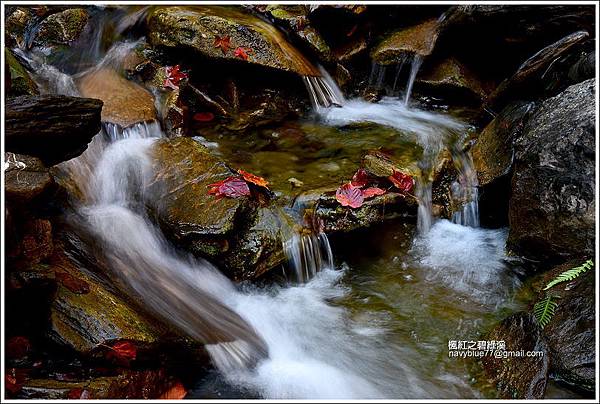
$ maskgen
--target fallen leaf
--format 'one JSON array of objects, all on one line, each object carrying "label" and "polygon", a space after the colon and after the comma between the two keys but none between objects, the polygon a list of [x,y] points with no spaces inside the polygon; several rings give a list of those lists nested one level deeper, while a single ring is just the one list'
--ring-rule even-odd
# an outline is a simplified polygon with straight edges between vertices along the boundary
[{"label": "fallen leaf", "polygon": [[386,193],[386,190],[382,189],[378,187],[371,187],[362,190],[362,194],[365,200],[373,197],[375,196],[382,195]]},{"label": "fallen leaf", "polygon": [[67,394],[67,398],[72,399],[88,399],[90,395],[88,390],[79,388],[75,388],[70,390]]},{"label": "fallen leaf", "polygon": [[250,48],[238,47],[234,52],[234,56],[240,58],[244,60],[248,60],[249,56],[249,54],[252,54],[253,52],[254,51]]},{"label": "fallen leaf", "polygon": [[21,389],[22,386],[17,382],[17,378],[14,376],[7,373],[5,376],[5,386],[8,391],[13,394],[14,394],[18,393]]},{"label": "fallen leaf", "polygon": [[23,336],[14,336],[9,339],[6,343],[6,356],[13,359],[17,359],[25,357],[31,350],[31,344],[28,338]]},{"label": "fallen leaf", "polygon": [[409,175],[398,171],[394,171],[392,175],[387,178],[394,184],[394,186],[402,192],[409,193],[412,189],[414,185],[414,179]]},{"label": "fallen leaf", "polygon": [[90,287],[88,283],[81,279],[75,277],[68,273],[61,270],[56,270],[55,275],[56,279],[66,288],[73,293],[78,294],[86,294],[90,292]]},{"label": "fallen leaf", "polygon": [[166,78],[164,81],[163,86],[166,88],[170,88],[176,91],[179,87],[180,80],[187,78],[187,74],[180,71],[180,65],[176,65],[174,66],[169,66],[165,67],[165,72]]},{"label": "fallen leaf", "polygon": [[181,382],[178,381],[178,382],[166,391],[160,395],[159,399],[171,399],[176,400],[183,399],[187,395],[187,391]]},{"label": "fallen leaf", "polygon": [[361,189],[357,187],[352,185],[350,182],[339,187],[336,192],[336,198],[339,203],[343,206],[348,206],[352,208],[357,208],[361,207],[364,201],[364,197]]},{"label": "fallen leaf", "polygon": [[209,194],[213,194],[219,197],[224,196],[235,198],[246,196],[250,195],[250,190],[245,180],[237,176],[230,176],[224,180],[208,185],[210,188],[208,192]]},{"label": "fallen leaf", "polygon": [[360,187],[367,185],[369,178],[368,174],[366,170],[361,168],[357,170],[357,171],[352,178],[351,183],[353,186]]},{"label": "fallen leaf", "polygon": [[210,112],[202,112],[194,114],[193,118],[195,121],[202,122],[209,122],[213,120],[214,118],[214,114]]},{"label": "fallen leaf", "polygon": [[218,37],[220,36],[215,36],[214,47],[217,48],[221,48],[223,54],[225,54],[228,52],[230,45],[230,36]]},{"label": "fallen leaf", "polygon": [[121,341],[116,343],[112,346],[110,351],[108,352],[107,357],[112,358],[128,361],[136,359],[137,353],[137,347],[132,343],[128,341]]},{"label": "fallen leaf", "polygon": [[246,182],[251,183],[260,187],[263,187],[268,189],[267,185],[270,184],[264,178],[257,176],[253,174],[240,169],[239,168],[238,172],[243,178]]}]

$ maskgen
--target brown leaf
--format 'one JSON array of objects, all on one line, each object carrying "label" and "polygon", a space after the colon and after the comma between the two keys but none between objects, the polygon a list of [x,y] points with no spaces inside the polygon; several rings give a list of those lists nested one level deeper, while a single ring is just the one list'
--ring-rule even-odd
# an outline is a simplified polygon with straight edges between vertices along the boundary
[{"label": "brown leaf", "polygon": [[215,36],[215,38],[213,46],[216,48],[221,48],[223,54],[225,54],[228,52],[230,45],[230,36],[218,37],[220,36]]},{"label": "brown leaf", "polygon": [[362,192],[359,188],[354,186],[350,183],[347,183],[338,188],[336,192],[336,198],[339,203],[343,206],[348,206],[352,208],[357,208],[361,207],[364,201],[364,197]]}]

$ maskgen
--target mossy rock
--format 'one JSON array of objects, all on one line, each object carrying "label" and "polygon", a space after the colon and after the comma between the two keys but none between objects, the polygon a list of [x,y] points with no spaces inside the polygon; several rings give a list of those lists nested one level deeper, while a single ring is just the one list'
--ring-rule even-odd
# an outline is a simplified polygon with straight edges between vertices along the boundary
[{"label": "mossy rock", "polygon": [[79,8],[68,9],[58,13],[52,14],[43,20],[39,25],[38,31],[34,41],[38,45],[42,46],[63,45],[68,44],[76,40],[84,30],[89,18],[89,14],[85,9]]},{"label": "mossy rock", "polygon": [[7,77],[9,85],[6,90],[8,98],[9,97],[24,95],[38,95],[39,91],[36,83],[34,82],[29,73],[8,48],[5,48],[5,62],[8,66],[8,77]]}]

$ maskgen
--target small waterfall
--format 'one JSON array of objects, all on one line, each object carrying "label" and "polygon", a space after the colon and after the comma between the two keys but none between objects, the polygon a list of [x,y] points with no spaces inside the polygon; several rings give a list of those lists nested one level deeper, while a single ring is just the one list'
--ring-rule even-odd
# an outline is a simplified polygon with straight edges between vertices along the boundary
[{"label": "small waterfall", "polygon": [[390,66],[379,64],[373,61],[369,77],[368,86],[371,89],[379,90],[386,89],[387,94],[398,95],[399,97],[398,83],[406,65],[410,63],[410,70],[408,73],[403,99],[404,105],[408,105],[416,77],[424,58],[421,55],[405,53],[398,58],[393,82],[390,86],[389,80],[386,84],[386,74]]},{"label": "small waterfall", "polygon": [[457,167],[459,172],[458,179],[452,184],[450,189],[452,202],[452,222],[466,226],[475,227],[479,227],[478,186],[478,182],[477,177],[470,154],[461,151],[454,153],[453,158]]},{"label": "small waterfall", "polygon": [[321,76],[304,76],[303,79],[309,93],[313,107],[317,110],[334,106],[342,106],[345,102],[343,94],[333,79],[324,68],[320,67]]},{"label": "small waterfall", "polygon": [[372,62],[371,71],[369,78],[368,85],[370,88],[379,89],[383,88],[384,83],[387,69],[387,66],[379,64],[375,62]]},{"label": "small waterfall", "polygon": [[284,250],[288,259],[288,266],[293,272],[295,279],[298,283],[304,283],[315,277],[317,273],[324,269],[331,269],[334,267],[332,250],[328,239],[325,233],[314,233],[304,234],[296,231],[291,237],[284,241]]},{"label": "small waterfall", "polygon": [[411,68],[406,88],[404,103],[406,106],[409,103],[410,97],[416,76],[421,65],[423,60],[422,56],[416,54],[412,56]]}]

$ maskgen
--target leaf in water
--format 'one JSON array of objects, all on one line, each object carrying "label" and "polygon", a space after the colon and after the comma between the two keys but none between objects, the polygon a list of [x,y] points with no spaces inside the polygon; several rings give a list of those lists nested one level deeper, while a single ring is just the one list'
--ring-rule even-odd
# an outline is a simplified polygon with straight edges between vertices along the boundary
[{"label": "leaf in water", "polygon": [[7,357],[15,359],[22,358],[26,356],[31,350],[31,344],[28,338],[23,336],[14,336],[9,339],[6,343],[6,353]]},{"label": "leaf in water", "polygon": [[268,189],[267,185],[270,184],[264,178],[257,176],[253,174],[240,169],[239,168],[238,172],[243,178],[246,182],[251,183],[260,187],[263,187]]},{"label": "leaf in water", "polygon": [[137,355],[137,347],[132,343],[128,341],[121,341],[116,343],[112,346],[110,351],[108,352],[107,357],[126,361],[135,360]]},{"label": "leaf in water", "polygon": [[234,52],[234,56],[244,60],[248,60],[249,56],[249,54],[253,54],[253,50],[251,48],[237,47]]},{"label": "leaf in water", "polygon": [[353,186],[350,182],[339,187],[336,193],[336,198],[339,203],[343,206],[348,206],[352,208],[357,208],[361,207],[364,201],[364,197],[362,192],[360,188]]},{"label": "leaf in water", "polygon": [[208,185],[210,188],[208,192],[209,194],[213,194],[219,197],[225,196],[233,198],[236,198],[250,195],[250,190],[247,183],[242,178],[235,176],[230,176],[224,180]]},{"label": "leaf in water", "polygon": [[366,170],[362,168],[357,170],[357,171],[352,178],[351,183],[353,186],[357,187],[361,187],[366,186],[369,180],[369,176]]},{"label": "leaf in water", "polygon": [[364,199],[368,199],[376,196],[385,194],[386,192],[387,191],[378,187],[371,187],[363,190],[362,191],[362,192]]},{"label": "leaf in water", "polygon": [[163,86],[166,88],[171,88],[176,91],[179,87],[180,80],[187,78],[187,74],[180,71],[180,65],[176,65],[174,66],[169,66],[165,67],[165,72],[166,78],[164,81]]},{"label": "leaf in water", "polygon": [[86,294],[90,292],[90,287],[88,283],[81,279],[79,279],[66,272],[61,270],[56,270],[55,275],[56,279],[66,288],[73,293],[78,294]]},{"label": "leaf in water", "polygon": [[214,118],[214,114],[210,112],[201,112],[193,115],[193,119],[196,121],[201,122],[209,122],[213,120]]},{"label": "leaf in water", "polygon": [[181,382],[178,381],[178,382],[166,391],[160,395],[159,399],[171,399],[176,400],[183,399],[187,395],[187,391]]},{"label": "leaf in water", "polygon": [[403,173],[399,171],[394,171],[392,175],[387,178],[394,184],[394,186],[402,192],[409,193],[412,189],[414,185],[414,179],[410,175]]},{"label": "leaf in water", "polygon": [[228,52],[230,45],[230,36],[218,37],[220,36],[215,36],[214,47],[217,48],[221,48],[223,54],[225,54]]}]

